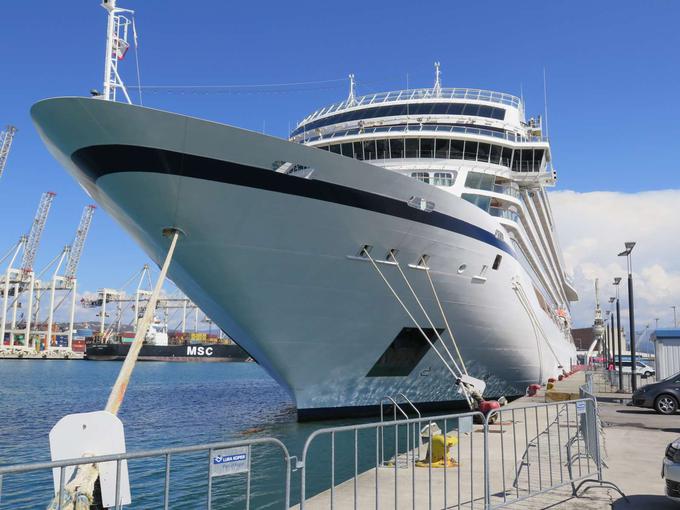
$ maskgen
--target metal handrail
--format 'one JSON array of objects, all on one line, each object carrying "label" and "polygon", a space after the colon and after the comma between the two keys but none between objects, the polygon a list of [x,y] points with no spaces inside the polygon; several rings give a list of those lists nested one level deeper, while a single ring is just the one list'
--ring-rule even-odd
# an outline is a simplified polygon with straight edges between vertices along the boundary
[{"label": "metal handrail", "polygon": [[382,104],[399,101],[407,101],[425,99],[449,100],[453,99],[476,100],[501,104],[519,108],[521,104],[521,98],[509,94],[480,89],[462,88],[442,88],[438,94],[431,88],[423,88],[381,92],[357,97],[352,100],[348,99],[341,102],[329,105],[317,110],[302,120],[297,127],[322,116],[357,107],[367,105]]},{"label": "metal handrail", "polygon": [[312,136],[316,130],[297,134],[289,139],[303,143],[309,143],[320,140],[326,140],[348,136],[365,135],[369,134],[384,133],[394,134],[395,133],[404,134],[427,133],[431,132],[442,133],[453,133],[484,136],[503,140],[515,143],[528,143],[549,142],[549,138],[545,136],[524,136],[508,132],[504,132],[486,129],[460,126],[452,126],[437,124],[401,124],[396,126],[377,126],[365,128],[358,127],[341,129],[328,134]]},{"label": "metal handrail", "polygon": [[[28,464],[23,464],[4,466],[0,466],[0,494],[3,477],[9,474],[17,474],[50,469],[61,469],[59,492],[59,502],[63,500],[63,493],[66,482],[63,469],[70,467],[75,467],[88,464],[97,464],[107,462],[116,462],[117,466],[116,487],[116,508],[120,508],[120,494],[119,490],[121,478],[120,474],[121,462],[130,460],[153,457],[166,457],[166,466],[168,466],[171,455],[204,451],[211,451],[219,449],[262,444],[272,444],[280,448],[283,454],[286,467],[285,484],[285,508],[290,508],[290,497],[291,457],[285,444],[276,438],[268,437],[242,441],[211,443],[189,446],[165,448],[141,451],[102,455]],[[165,482],[165,508],[168,508],[169,477],[170,471],[166,467]],[[210,509],[210,495],[208,500]]]}]

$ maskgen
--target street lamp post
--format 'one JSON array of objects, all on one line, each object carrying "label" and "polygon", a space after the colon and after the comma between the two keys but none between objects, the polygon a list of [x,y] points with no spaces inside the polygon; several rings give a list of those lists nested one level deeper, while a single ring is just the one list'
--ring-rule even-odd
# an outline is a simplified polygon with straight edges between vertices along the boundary
[{"label": "street lamp post", "polygon": [[631,253],[636,243],[634,242],[625,242],[625,250],[617,255],[626,257],[628,270],[628,294],[629,316],[630,341],[632,377],[631,387],[633,392],[637,390],[636,371],[636,343],[635,332],[634,309],[633,283],[632,274],[632,260]]},{"label": "street lamp post", "polygon": [[606,342],[606,346],[607,358],[606,356],[607,364],[607,368],[608,366],[609,355],[611,354],[611,333],[609,327],[609,317],[611,313],[608,309],[606,312],[605,324]]},{"label": "street lamp post", "polygon": [[618,361],[619,383],[619,391],[623,393],[623,379],[622,366],[623,350],[621,334],[620,305],[619,290],[619,286],[622,279],[621,277],[615,277],[613,284],[616,289],[616,297],[614,298],[616,305],[616,336],[618,347]]},{"label": "street lamp post", "polygon": [[[672,305],[671,307],[673,310],[673,314],[674,320],[673,325],[674,323],[674,328],[677,328],[677,320],[676,309],[676,305]],[[658,324],[657,325],[658,327]]]},{"label": "street lamp post", "polygon": [[[611,316],[611,332],[610,337],[611,343],[612,349],[611,347],[612,356],[614,356],[615,354],[615,340],[614,331],[615,333],[614,324],[614,314],[612,311]],[[610,305],[614,300],[616,298],[610,298]],[[612,357],[612,366],[613,364],[613,360],[614,358]]]}]

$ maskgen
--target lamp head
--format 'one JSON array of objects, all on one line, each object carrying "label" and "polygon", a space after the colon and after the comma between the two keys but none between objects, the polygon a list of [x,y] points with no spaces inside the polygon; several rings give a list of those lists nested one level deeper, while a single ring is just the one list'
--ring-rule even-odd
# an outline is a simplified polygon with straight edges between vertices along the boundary
[{"label": "lamp head", "polygon": [[622,279],[621,277],[616,277],[614,279],[614,283],[612,284],[616,285],[619,285]]},{"label": "lamp head", "polygon": [[613,303],[616,299],[615,297],[610,297],[609,299],[609,303]]},{"label": "lamp head", "polygon": [[626,250],[630,252],[634,247],[636,244],[636,242],[625,242],[624,244],[626,248]]}]

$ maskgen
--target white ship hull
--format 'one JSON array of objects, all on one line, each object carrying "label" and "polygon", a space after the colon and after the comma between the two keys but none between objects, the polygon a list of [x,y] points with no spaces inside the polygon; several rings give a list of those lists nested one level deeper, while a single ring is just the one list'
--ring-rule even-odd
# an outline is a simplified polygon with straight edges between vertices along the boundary
[{"label": "white ship hull", "polygon": [[[446,329],[424,271],[407,267],[427,254],[433,280],[470,375],[486,380],[486,397],[522,395],[528,385],[556,375],[577,358],[567,334],[540,308],[528,274],[514,257],[512,248],[494,236],[498,221],[470,203],[427,184],[352,159],[240,129],[145,108],[90,99],[65,98],[39,102],[31,112],[46,145],[82,185],[124,227],[156,262],[161,262],[168,246],[161,229],[175,226],[187,234],[181,238],[169,274],[174,282],[293,396],[301,417],[359,414],[376,406],[384,396],[402,393],[425,406],[444,407],[464,400],[454,381],[431,348],[405,375],[368,375],[396,336],[414,325],[369,262],[353,259],[363,245],[371,245],[374,258],[384,260],[389,250],[397,250],[400,263],[436,328]],[[423,328],[429,326],[395,266],[378,265]],[[313,168],[309,179],[274,172],[271,167],[282,160]],[[539,333],[517,295],[516,282],[522,287],[544,334]],[[425,212],[406,205],[411,196],[435,202],[435,211]],[[498,271],[490,268],[499,253],[503,259]],[[476,278],[486,265],[485,278]],[[450,336],[442,335],[451,350]]]}]

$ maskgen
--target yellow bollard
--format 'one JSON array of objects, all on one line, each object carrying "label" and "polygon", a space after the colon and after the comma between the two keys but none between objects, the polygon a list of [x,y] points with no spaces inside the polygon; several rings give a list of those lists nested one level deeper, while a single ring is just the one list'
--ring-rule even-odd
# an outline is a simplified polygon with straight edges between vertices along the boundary
[{"label": "yellow bollard", "polygon": [[416,466],[421,467],[430,467],[430,457],[432,460],[431,466],[436,468],[447,467],[455,467],[459,465],[459,463],[450,457],[450,448],[458,444],[458,439],[453,436],[445,436],[441,434],[432,435],[431,445],[432,451],[429,451],[425,459],[416,462]]}]

